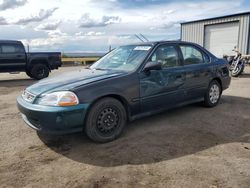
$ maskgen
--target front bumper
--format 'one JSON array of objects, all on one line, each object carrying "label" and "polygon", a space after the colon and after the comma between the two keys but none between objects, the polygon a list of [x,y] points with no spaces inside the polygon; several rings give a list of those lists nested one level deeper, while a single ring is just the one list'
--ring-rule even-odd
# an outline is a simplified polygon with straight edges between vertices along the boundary
[{"label": "front bumper", "polygon": [[231,77],[229,76],[225,77],[223,77],[221,78],[222,84],[222,90],[227,90],[225,89],[229,88],[231,81]]},{"label": "front bumper", "polygon": [[40,132],[52,134],[63,134],[82,131],[83,127],[84,120],[86,113],[89,104],[80,104],[76,106],[68,107],[59,107],[43,106],[26,102],[22,97],[17,97],[17,105],[19,110],[22,114],[22,117],[25,123],[32,128]]}]

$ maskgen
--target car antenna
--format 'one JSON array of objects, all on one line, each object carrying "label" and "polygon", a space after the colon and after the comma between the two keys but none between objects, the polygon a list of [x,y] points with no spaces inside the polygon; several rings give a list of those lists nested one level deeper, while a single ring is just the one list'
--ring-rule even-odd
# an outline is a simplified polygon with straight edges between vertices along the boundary
[{"label": "car antenna", "polygon": [[136,34],[134,36],[142,42],[146,42]]},{"label": "car antenna", "polygon": [[148,42],[149,42],[148,38],[147,38],[142,34],[140,32],[140,36]]}]

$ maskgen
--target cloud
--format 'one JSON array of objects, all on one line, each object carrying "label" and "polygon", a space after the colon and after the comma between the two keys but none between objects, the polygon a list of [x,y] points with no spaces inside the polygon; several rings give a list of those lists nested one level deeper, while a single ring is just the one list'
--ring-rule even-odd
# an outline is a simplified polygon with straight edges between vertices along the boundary
[{"label": "cloud", "polygon": [[180,27],[180,23],[185,22],[182,20],[178,21],[173,21],[163,24],[163,28],[165,29],[178,28]]},{"label": "cloud", "polygon": [[[54,51],[75,52],[100,52],[104,53],[108,51],[109,49],[109,45],[112,45],[112,47],[116,47],[118,45],[122,45],[137,42],[135,41],[137,40],[126,37],[126,38],[114,35],[106,36],[93,36],[89,37],[85,36],[86,37],[71,35],[67,35],[59,36],[60,35],[52,37],[51,36],[47,37],[38,38],[30,40],[22,39],[20,40],[25,44],[29,44],[31,52],[32,51],[49,51],[47,50]],[[88,44],[86,45],[81,45],[83,44]],[[72,44],[70,45],[67,44]]]},{"label": "cloud", "polygon": [[19,19],[19,20],[15,22],[15,24],[26,25],[33,22],[40,22],[48,18],[53,15],[53,13],[59,8],[53,8],[51,9],[46,10],[42,9],[41,9],[37,15],[33,15],[29,17]]},{"label": "cloud", "polygon": [[0,18],[0,25],[8,25],[8,24],[5,18],[1,17]]},{"label": "cloud", "polygon": [[67,35],[66,33],[62,32],[59,29],[54,31],[49,31],[47,32],[48,36],[46,37],[40,37],[33,39],[28,40],[26,39],[21,39],[21,40],[24,44],[28,44],[33,48],[44,48],[44,50],[48,50],[48,46],[52,49],[56,48],[57,49],[62,45],[66,43],[71,40],[72,40],[72,36]]},{"label": "cloud", "polygon": [[28,44],[32,47],[45,47],[45,50],[47,46],[49,46],[62,45],[64,42],[63,38],[39,38],[30,40],[22,39],[21,40],[24,44]]},{"label": "cloud", "polygon": [[27,2],[27,0],[3,0],[1,4],[0,2],[0,10],[14,9],[15,8],[25,5]]},{"label": "cloud", "polygon": [[82,28],[86,28],[99,27],[104,27],[112,24],[119,23],[121,20],[121,18],[117,16],[104,16],[100,19],[98,20],[91,18],[89,13],[87,13],[83,15],[80,20],[80,25],[78,25]]},{"label": "cloud", "polygon": [[48,34],[49,38],[58,38],[63,37],[61,38],[65,37],[63,38],[70,36],[68,34],[63,32],[59,29],[51,31],[48,31]]},{"label": "cloud", "polygon": [[[241,0],[228,0],[225,7],[225,0],[216,1],[214,0],[209,1],[205,0],[183,0],[179,1],[169,0],[126,0],[76,0],[73,2],[66,0],[42,0],[44,1],[27,0],[28,2],[25,6],[15,9],[9,9],[6,11],[0,11],[0,37],[4,39],[14,39],[16,40],[25,39],[30,41],[32,50],[39,50],[46,51],[50,50],[75,51],[103,51],[108,50],[109,44],[113,47],[129,43],[139,42],[133,35],[141,33],[151,41],[180,39],[180,22],[225,15],[249,10],[250,6],[250,2]],[[54,7],[60,7],[60,9],[53,13],[53,8],[50,15],[47,10]],[[2,5],[3,0],[0,0],[0,5]]]},{"label": "cloud", "polygon": [[172,13],[176,12],[176,10],[171,9],[169,10],[165,11],[162,13],[166,15],[167,14],[174,14]]},{"label": "cloud", "polygon": [[39,30],[52,31],[57,29],[61,23],[61,21],[57,21],[59,22],[49,23],[40,24],[37,28],[36,26],[36,30]]},{"label": "cloud", "polygon": [[106,34],[104,32],[100,32],[90,31],[86,33],[82,32],[79,32],[74,35],[78,36],[100,36]]},{"label": "cloud", "polygon": [[[160,5],[166,4],[167,3],[171,3],[173,0],[139,0],[108,0],[106,1],[105,1],[106,6],[112,7],[117,7],[125,9],[134,9],[135,7],[140,9],[144,9],[142,8],[146,7]],[[105,6],[105,5],[103,5],[103,0],[91,0],[91,3],[97,5],[95,6]]]}]

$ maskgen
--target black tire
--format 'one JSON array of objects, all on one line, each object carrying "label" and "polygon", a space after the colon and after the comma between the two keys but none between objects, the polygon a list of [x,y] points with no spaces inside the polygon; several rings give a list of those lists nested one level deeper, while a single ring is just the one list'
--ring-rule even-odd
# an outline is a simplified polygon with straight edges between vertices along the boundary
[{"label": "black tire", "polygon": [[30,76],[28,77],[33,78],[30,72],[31,71],[26,71],[27,76]]},{"label": "black tire", "polygon": [[30,73],[32,78],[37,79],[35,80],[39,80],[45,78],[49,76],[49,68],[44,64],[35,64],[37,65],[33,65],[33,67],[31,69]]},{"label": "black tire", "polygon": [[211,81],[208,88],[204,98],[204,103],[206,107],[214,107],[218,104],[221,97],[222,92],[222,88],[218,81],[214,80],[212,81]]},{"label": "black tire", "polygon": [[87,116],[85,127],[85,132],[90,139],[96,142],[104,143],[109,142],[114,140],[120,136],[127,122],[127,114],[122,103],[117,100],[113,98],[103,98],[95,103],[90,110],[90,111]]}]

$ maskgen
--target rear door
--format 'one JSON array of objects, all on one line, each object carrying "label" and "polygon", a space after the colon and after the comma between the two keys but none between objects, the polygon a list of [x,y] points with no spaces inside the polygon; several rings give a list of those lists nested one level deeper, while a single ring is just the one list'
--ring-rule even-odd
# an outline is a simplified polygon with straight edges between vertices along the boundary
[{"label": "rear door", "polygon": [[9,71],[7,72],[16,71],[21,71],[25,69],[26,63],[26,56],[23,45],[19,44],[12,44],[4,43],[0,45],[0,67],[0,71],[2,72]]},{"label": "rear door", "polygon": [[184,89],[185,87],[185,100],[190,100],[199,98],[204,97],[204,95],[207,89],[210,80],[211,80],[213,72],[213,66],[210,62],[210,59],[208,55],[199,48],[193,45],[189,44],[182,44],[184,45],[180,45],[180,49],[182,56],[183,69],[185,73],[185,80],[186,78]]},{"label": "rear door", "polygon": [[180,61],[177,46],[169,44],[165,45],[161,45],[156,49],[148,60],[148,62],[160,62],[162,65],[162,70],[152,70],[148,73],[140,72],[140,93],[142,112],[147,112],[169,107],[173,106],[182,101],[184,92],[183,91],[183,87],[185,79],[182,68],[180,65]]}]

